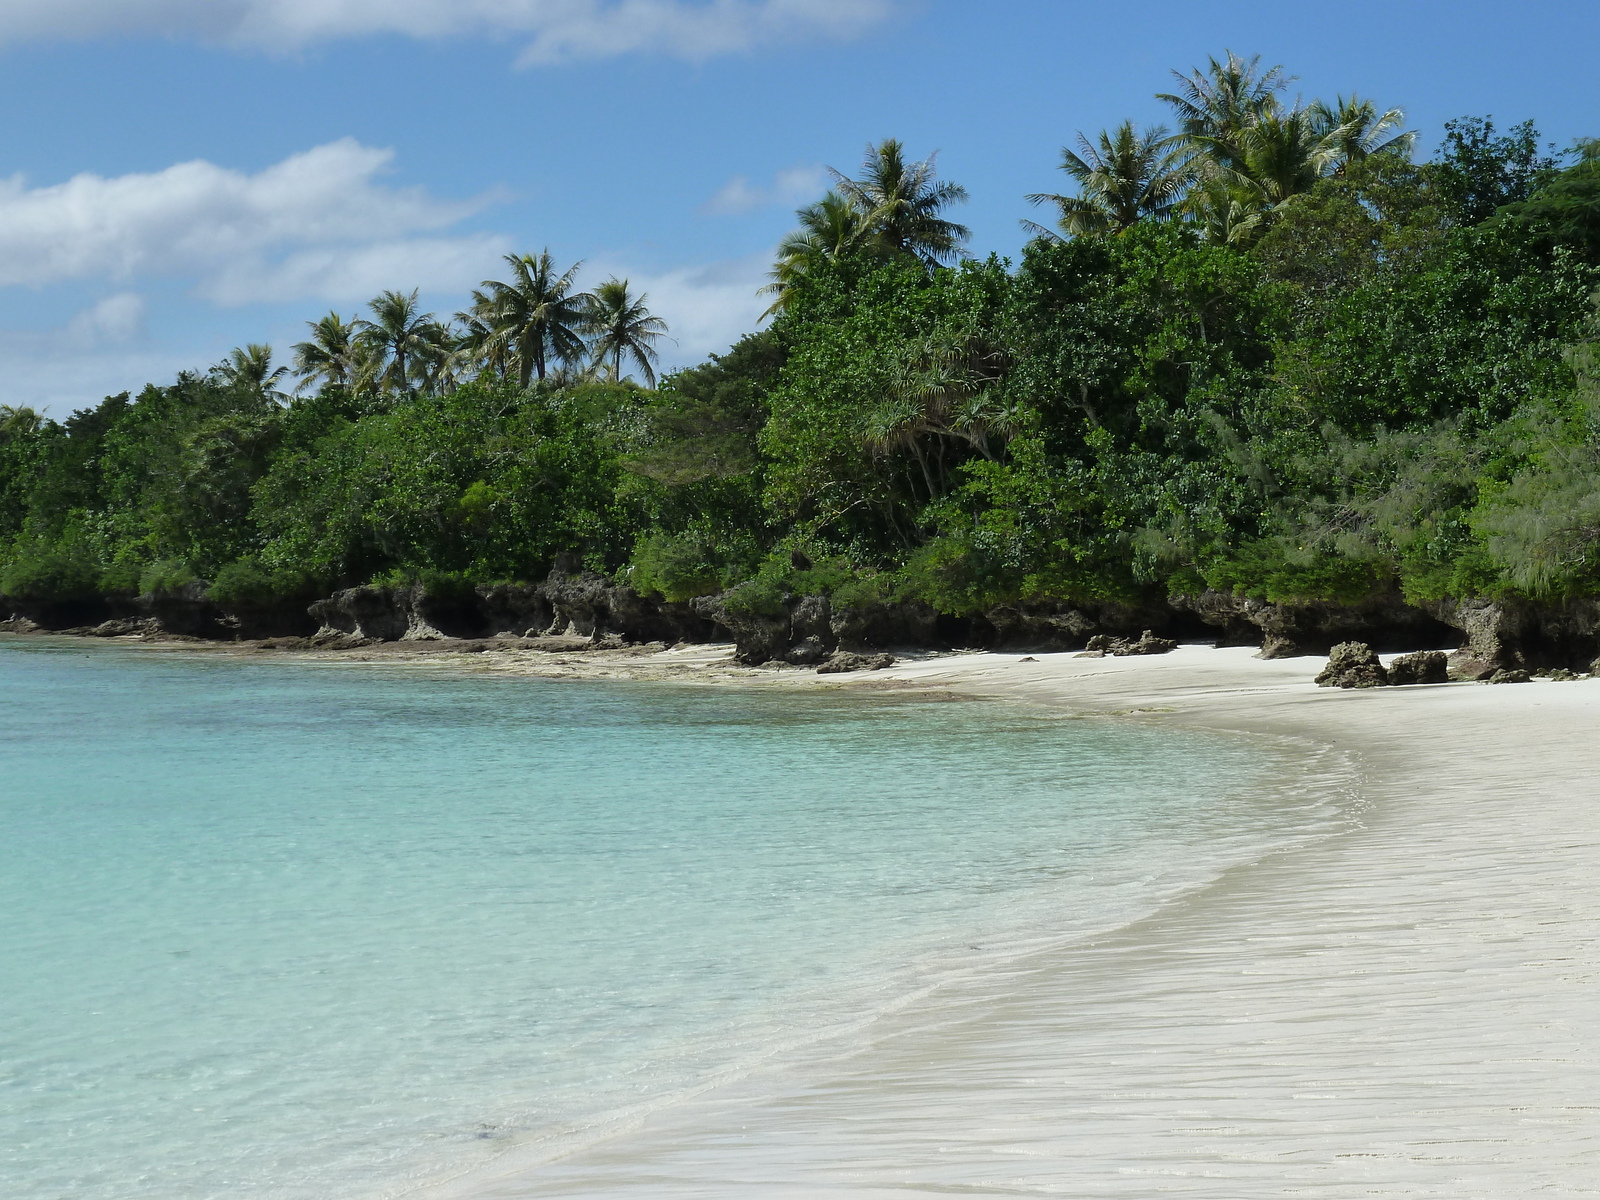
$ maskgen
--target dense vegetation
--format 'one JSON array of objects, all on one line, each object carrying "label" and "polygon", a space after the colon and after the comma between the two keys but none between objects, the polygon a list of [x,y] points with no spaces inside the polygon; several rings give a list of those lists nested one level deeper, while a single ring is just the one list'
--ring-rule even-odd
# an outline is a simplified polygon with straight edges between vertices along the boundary
[{"label": "dense vegetation", "polygon": [[1396,587],[1412,600],[1511,593],[1551,598],[1600,593],[1600,334],[1600,142],[1557,153],[1526,123],[1502,134],[1488,118],[1453,121],[1436,156],[1417,162],[1400,113],[1354,98],[1290,107],[1281,73],[1231,55],[1178,80],[1175,132],[1124,125],[1061,153],[1074,192],[1029,197],[1059,217],[1055,231],[1036,225],[1020,264],[962,257],[967,231],[946,215],[966,194],[890,141],[872,148],[861,172],[800,213],[800,229],[779,247],[771,325],[703,365],[654,380],[652,343],[663,327],[621,280],[585,294],[543,254],[510,259],[510,281],[488,283],[451,323],[418,311],[415,294],[385,293],[359,322],[329,313],[295,351],[296,395],[264,346],[245,347],[213,370],[110,399],[59,422],[0,409],[0,593],[40,600],[156,592],[202,578],[217,599],[309,595],[356,583],[421,577],[471,583],[539,579],[562,557],[674,601],[733,588],[754,609],[791,590],[923,599],[958,616],[1010,602],[1130,598],[1214,588],[1277,600],[1351,601]]}]

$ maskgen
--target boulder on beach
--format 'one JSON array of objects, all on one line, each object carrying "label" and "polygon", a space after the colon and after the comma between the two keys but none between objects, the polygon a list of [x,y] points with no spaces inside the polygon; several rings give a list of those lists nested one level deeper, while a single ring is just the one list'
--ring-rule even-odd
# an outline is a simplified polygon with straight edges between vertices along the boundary
[{"label": "boulder on beach", "polygon": [[880,670],[892,666],[896,661],[893,655],[887,654],[866,655],[846,652],[839,652],[817,667],[817,674],[843,673],[866,670]]},{"label": "boulder on beach", "polygon": [[1350,689],[1380,687],[1390,683],[1389,677],[1376,652],[1366,642],[1344,642],[1333,647],[1327,664],[1314,680],[1318,686]]},{"label": "boulder on beach", "polygon": [[1420,651],[1393,659],[1387,669],[1389,684],[1395,686],[1422,684],[1441,684],[1449,681],[1447,656],[1443,651]]},{"label": "boulder on beach", "polygon": [[1163,654],[1172,651],[1178,645],[1175,640],[1156,636],[1152,630],[1146,629],[1138,640],[1105,634],[1101,634],[1090,638],[1086,646],[1086,654],[1098,654],[1116,656],[1130,656]]}]

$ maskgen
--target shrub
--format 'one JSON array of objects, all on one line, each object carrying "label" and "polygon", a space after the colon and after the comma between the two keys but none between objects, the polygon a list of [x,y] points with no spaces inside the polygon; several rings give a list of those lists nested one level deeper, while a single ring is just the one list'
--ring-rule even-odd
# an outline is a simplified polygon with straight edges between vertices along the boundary
[{"label": "shrub", "polygon": [[198,578],[186,560],[164,559],[155,562],[144,568],[140,576],[140,590],[143,594],[156,595],[175,593]]},{"label": "shrub", "polygon": [[268,607],[285,600],[303,598],[314,594],[318,589],[314,580],[302,571],[289,568],[273,568],[265,566],[253,556],[247,556],[223,566],[205,595],[208,600],[234,608]]},{"label": "shrub", "polygon": [[657,532],[642,538],[637,544],[625,575],[626,581],[640,594],[658,594],[668,601],[679,602],[699,596],[717,593],[751,574],[755,569],[759,553],[753,538],[747,535],[718,538],[701,529],[676,534]]},{"label": "shrub", "polygon": [[27,550],[12,559],[0,575],[0,593],[16,598],[46,601],[64,601],[88,599],[100,595],[102,567],[98,559],[81,543],[68,543]]}]

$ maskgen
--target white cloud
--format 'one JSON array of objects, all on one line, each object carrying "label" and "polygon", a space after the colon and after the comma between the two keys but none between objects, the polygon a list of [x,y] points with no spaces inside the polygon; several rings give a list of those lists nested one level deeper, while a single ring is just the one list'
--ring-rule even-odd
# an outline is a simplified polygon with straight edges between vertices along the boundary
[{"label": "white cloud", "polygon": [[224,304],[300,298],[349,299],[372,294],[368,285],[382,265],[390,272],[383,285],[463,286],[501,244],[485,237],[412,237],[447,229],[486,203],[437,201],[419,188],[387,188],[376,180],[392,161],[392,151],[367,147],[347,138],[288,158],[253,175],[196,160],[159,171],[108,178],[86,173],[58,185],[30,189],[20,177],[0,182],[0,285],[46,285],[84,278],[126,281],[143,277],[197,277],[200,294]]},{"label": "white cloud", "polygon": [[687,364],[703,360],[708,354],[726,351],[737,339],[756,329],[772,298],[757,292],[768,280],[772,255],[764,253],[744,258],[654,273],[608,270],[609,264],[586,269],[584,283],[590,286],[607,273],[628,279],[633,290],[647,294],[649,310],[667,322],[672,342],[658,347],[664,364]]},{"label": "white cloud", "polygon": [[769,186],[753,186],[747,176],[735,176],[703,206],[703,212],[714,215],[740,215],[778,204],[793,204],[813,200],[823,191],[827,181],[826,171],[821,167],[812,165],[791,168],[777,173]]},{"label": "white cloud", "polygon": [[330,40],[391,34],[423,39],[476,36],[526,39],[520,62],[529,66],[634,53],[658,53],[695,61],[798,38],[855,36],[888,18],[893,0],[5,0],[0,5],[0,44],[47,39],[73,40],[127,34],[186,38],[275,51],[292,51]]},{"label": "white cloud", "polygon": [[74,316],[66,328],[67,342],[75,347],[91,347],[107,343],[124,344],[143,337],[147,306],[144,298],[136,293],[122,292],[105,298]]}]

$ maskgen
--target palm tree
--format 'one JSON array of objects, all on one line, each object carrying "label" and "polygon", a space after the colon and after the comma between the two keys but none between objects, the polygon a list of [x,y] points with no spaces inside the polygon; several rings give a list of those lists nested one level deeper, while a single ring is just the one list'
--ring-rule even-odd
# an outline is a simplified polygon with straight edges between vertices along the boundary
[{"label": "palm tree", "polygon": [[331,385],[350,387],[355,385],[357,356],[355,352],[356,322],[346,322],[338,312],[331,311],[317,321],[306,323],[311,331],[311,339],[294,345],[294,371],[300,378],[297,392],[318,381]]},{"label": "palm tree", "polygon": [[43,424],[43,419],[32,407],[11,405],[0,405],[0,438],[19,437],[28,436],[38,431]]},{"label": "palm tree", "polygon": [[489,303],[483,314],[492,316],[492,326],[504,339],[517,364],[520,386],[527,387],[533,375],[544,381],[550,361],[572,363],[583,357],[586,347],[582,333],[592,318],[593,296],[572,290],[581,262],[558,274],[548,248],[538,255],[506,255],[505,260],[512,270],[512,282],[483,281]]},{"label": "palm tree", "polygon": [[862,178],[854,180],[829,167],[838,191],[862,216],[869,236],[890,250],[914,255],[930,267],[954,258],[971,235],[967,227],[944,219],[939,215],[947,206],[967,200],[967,191],[956,183],[936,181],[935,156],[908,164],[902,143],[895,138],[867,148],[862,167]]},{"label": "palm tree", "polygon": [[436,340],[438,325],[431,313],[421,313],[416,289],[408,295],[386,290],[368,304],[373,320],[359,319],[354,324],[359,342],[377,358],[381,370],[374,381],[381,387],[390,387],[400,391],[411,391],[412,358],[424,359]]},{"label": "palm tree", "polygon": [[[1026,197],[1033,205],[1054,204],[1059,211],[1059,228],[1069,236],[1121,233],[1143,219],[1164,219],[1171,215],[1192,175],[1189,153],[1182,142],[1161,125],[1139,132],[1131,121],[1124,121],[1114,132],[1100,132],[1097,147],[1080,133],[1077,140],[1082,154],[1063,146],[1061,168],[1080,185],[1080,196],[1038,193]],[[1044,237],[1055,237],[1052,232],[1025,220],[1022,227]]]},{"label": "palm tree", "polygon": [[462,350],[472,364],[502,380],[508,377],[511,355],[510,343],[499,323],[499,310],[493,298],[481,290],[475,289],[471,292],[472,300],[468,308],[455,314],[455,319],[461,326],[460,344]]},{"label": "palm tree", "polygon": [[1404,111],[1397,107],[1380,112],[1374,102],[1352,95],[1348,99],[1341,95],[1331,105],[1319,100],[1312,103],[1308,110],[1314,127],[1324,135],[1337,134],[1334,174],[1342,175],[1349,164],[1379,154],[1410,154],[1417,136],[1414,131],[1400,131],[1405,119]]},{"label": "palm tree", "polygon": [[272,368],[272,351],[271,345],[252,343],[244,347],[235,347],[224,360],[211,369],[213,377],[226,386],[239,388],[275,398],[280,394],[275,387],[289,371],[288,367]]},{"label": "palm tree", "polygon": [[1179,132],[1194,148],[1221,166],[1237,169],[1240,165],[1237,140],[1242,131],[1280,108],[1278,95],[1290,82],[1279,65],[1262,71],[1259,54],[1246,60],[1227,50],[1223,62],[1211,57],[1205,70],[1196,69],[1188,76],[1172,71],[1179,84],[1178,93],[1158,93],[1156,97],[1172,106],[1179,120]]},{"label": "palm tree", "polygon": [[649,387],[655,387],[654,364],[659,360],[653,344],[667,332],[665,321],[650,314],[646,306],[648,295],[629,293],[629,280],[619,280],[613,277],[595,288],[593,307],[588,328],[597,335],[591,352],[597,364],[610,360],[611,378],[621,380],[623,359],[630,357]]},{"label": "palm tree", "polygon": [[760,293],[775,294],[776,299],[763,316],[768,316],[783,308],[791,291],[801,279],[826,263],[857,253],[877,249],[868,238],[868,228],[861,212],[839,192],[831,190],[820,200],[797,210],[800,228],[785,237],[778,246],[774,269],[770,273],[772,282],[760,289]]},{"label": "palm tree", "polygon": [[1332,172],[1338,161],[1349,128],[1341,125],[1329,131],[1321,128],[1308,109],[1272,112],[1240,132],[1237,141],[1240,166],[1232,172],[1233,182],[1246,187],[1253,185],[1266,207],[1276,209],[1294,197],[1310,191],[1318,181]]}]

